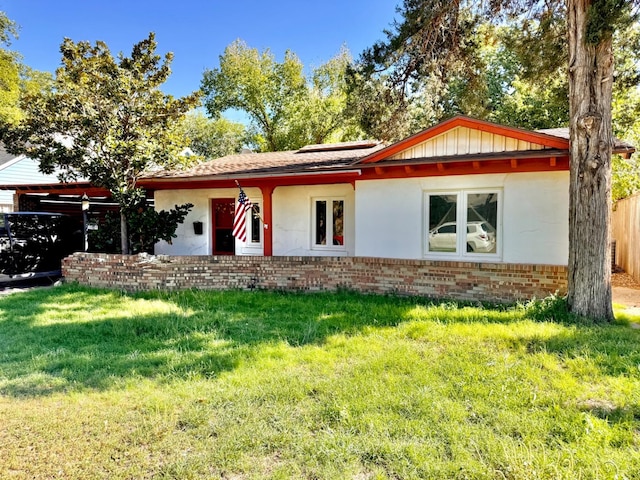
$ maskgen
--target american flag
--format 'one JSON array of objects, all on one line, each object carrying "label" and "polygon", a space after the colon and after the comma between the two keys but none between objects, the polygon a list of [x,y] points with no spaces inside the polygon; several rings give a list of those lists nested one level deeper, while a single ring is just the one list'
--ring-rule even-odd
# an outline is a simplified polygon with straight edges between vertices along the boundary
[{"label": "american flag", "polygon": [[246,230],[246,212],[252,208],[252,204],[251,202],[244,192],[240,186],[240,191],[238,197],[235,214],[232,235],[242,242],[246,242],[247,233]]}]

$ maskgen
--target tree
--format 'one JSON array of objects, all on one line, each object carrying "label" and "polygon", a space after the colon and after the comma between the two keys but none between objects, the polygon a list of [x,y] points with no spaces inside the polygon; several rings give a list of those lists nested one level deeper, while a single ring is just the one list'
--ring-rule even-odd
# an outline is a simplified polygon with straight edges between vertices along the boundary
[{"label": "tree", "polygon": [[256,49],[249,48],[244,42],[237,40],[226,48],[220,59],[220,67],[204,72],[201,86],[205,96],[205,106],[209,115],[216,119],[227,109],[237,109],[247,114],[250,120],[250,142],[258,151],[275,151],[297,149],[307,144],[349,140],[360,138],[361,131],[347,110],[346,67],[350,61],[349,53],[344,49],[334,58],[314,71],[309,80],[304,76],[302,62],[290,51],[286,51],[283,62],[278,62],[268,49],[261,53]]},{"label": "tree", "polygon": [[246,140],[247,134],[244,124],[233,122],[223,117],[214,120],[206,117],[200,112],[195,112],[187,115],[184,120],[180,128],[181,132],[188,141],[188,145],[194,153],[207,159],[216,158],[240,152]]},{"label": "tree", "polygon": [[309,144],[333,143],[352,140],[361,138],[363,133],[355,116],[353,116],[347,107],[348,88],[346,78],[346,70],[352,62],[352,58],[348,50],[344,46],[337,55],[324,64],[314,69],[310,77],[306,82],[306,88],[304,94],[288,105],[286,109],[286,122],[290,130],[290,134],[299,147]]},{"label": "tree", "polygon": [[[174,209],[158,211],[148,205],[147,200],[141,200],[139,204],[128,207],[127,226],[130,250],[133,254],[146,252],[152,254],[154,245],[161,240],[171,243],[173,238],[176,238],[176,228],[178,224],[182,223],[193,205],[189,203],[182,205],[175,205]],[[110,211],[100,220],[98,229],[89,231],[89,242],[91,250],[110,253],[121,253],[121,246],[119,241],[121,233],[120,219]]]},{"label": "tree", "polygon": [[220,59],[220,68],[205,71],[201,86],[205,96],[205,106],[209,114],[214,118],[218,118],[223,111],[230,109],[236,109],[245,112],[251,120],[257,146],[260,150],[267,151],[285,150],[293,147],[287,133],[285,123],[286,107],[304,94],[305,80],[302,72],[303,67],[299,59],[290,51],[286,52],[283,62],[278,63],[268,49],[262,53],[248,47],[244,42],[237,40],[228,46]]},{"label": "tree", "polygon": [[21,98],[21,106],[26,116],[16,127],[4,128],[3,138],[9,150],[15,153],[23,153],[40,160],[40,171],[51,174],[57,168],[61,169],[61,182],[83,178],[95,185],[108,189],[120,206],[121,228],[121,249],[124,254],[129,252],[127,229],[127,212],[144,197],[144,191],[136,185],[141,177],[158,168],[177,166],[182,160],[178,153],[184,149],[184,141],[177,135],[175,126],[198,101],[197,93],[178,100],[161,92],[159,88],[170,74],[171,53],[166,54],[163,61],[156,53],[156,39],[152,32],[148,38],[134,45],[130,58],[120,54],[115,59],[104,42],[99,41],[93,46],[87,42],[76,43],[66,38],[61,45],[62,66],[57,70],[53,90],[27,93]]},{"label": "tree", "polygon": [[535,31],[542,36],[551,24],[548,19],[563,15],[567,26],[570,139],[570,209],[569,214],[570,246],[568,272],[569,278],[567,299],[570,310],[578,315],[606,320],[613,319],[611,303],[609,226],[610,222],[612,127],[611,117],[613,68],[612,39],[614,31],[629,18],[630,0],[566,0],[566,4],[561,2],[515,2],[500,0],[490,1],[488,10],[481,10],[480,5],[436,0],[405,0],[400,12],[404,20],[395,24],[395,30],[387,32],[387,40],[377,44],[362,54],[360,72],[365,75],[383,72],[387,75],[385,87],[405,94],[429,77],[443,77],[443,72],[451,65],[471,79],[476,75],[473,65],[478,56],[473,43],[466,42],[476,31],[477,20],[481,15],[501,21],[508,15],[514,20],[527,11],[537,18]]},{"label": "tree", "polygon": [[[0,48],[0,124],[15,124],[22,118],[23,114],[19,105],[19,100],[22,92],[30,92],[50,88],[51,78],[50,74],[33,70],[23,64],[19,54],[6,48]],[[12,37],[17,38],[18,30],[17,25],[7,17],[4,12],[0,12],[0,43],[6,47],[10,46]]]}]

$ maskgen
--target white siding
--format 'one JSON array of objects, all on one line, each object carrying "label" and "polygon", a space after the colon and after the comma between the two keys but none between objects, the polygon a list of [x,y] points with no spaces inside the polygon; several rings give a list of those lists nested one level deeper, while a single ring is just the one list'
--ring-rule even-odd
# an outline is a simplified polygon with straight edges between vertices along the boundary
[{"label": "white siding", "polygon": [[[38,169],[40,163],[29,158],[24,157],[10,164],[0,170],[0,185],[7,185],[42,184],[57,183],[58,179],[55,174],[49,175],[44,175]],[[0,190],[0,207],[4,211],[13,211],[13,199],[14,191]]]},{"label": "white siding", "polygon": [[465,127],[457,127],[390,157],[390,159],[401,159],[424,158],[439,156],[449,156],[513,151],[534,150],[544,149],[543,145],[527,142],[504,136]]},{"label": "white siding", "polygon": [[[179,225],[176,233],[177,237],[169,244],[163,241],[155,245],[155,253],[159,254],[182,255],[210,255],[212,251],[211,240],[212,236],[211,225],[212,216],[211,209],[211,198],[232,198],[237,199],[238,189],[233,187],[227,189],[199,189],[165,190],[155,192],[155,209],[160,210],[167,210],[172,208],[177,204],[192,203],[194,206],[187,216],[183,224]],[[245,192],[250,200],[261,203],[262,197],[259,189],[245,188]],[[193,222],[197,221],[203,222],[203,235],[194,234]],[[237,241],[236,248],[238,254],[245,253],[245,244]]]},{"label": "white siding", "polygon": [[[483,189],[495,189],[501,191],[502,211],[502,226],[499,232],[501,245],[497,256],[484,261],[513,263],[567,265],[568,254],[568,172],[519,173],[384,180],[357,181],[355,191],[350,184],[296,187],[277,187],[273,193],[273,224],[269,226],[273,236],[273,254],[297,256],[318,255],[338,256],[342,255],[413,259],[434,258],[424,254],[425,224],[424,200],[425,192]],[[214,198],[236,198],[238,189],[213,189],[191,190],[156,191],[156,208],[165,209],[190,201],[195,206],[177,232],[178,236],[171,245],[161,241],[156,247],[156,253],[180,255],[211,255],[211,223],[210,200]],[[312,248],[312,200],[317,197],[337,197],[345,199],[345,248],[317,250]],[[260,250],[246,248],[244,244],[236,242],[236,254],[263,254]],[[256,188],[245,188],[246,193],[252,201],[262,202],[261,191]],[[193,221],[203,221],[204,235],[194,235]]]},{"label": "white siding", "polygon": [[[273,255],[307,256],[315,255],[337,256],[344,255],[353,256],[355,252],[354,189],[349,183],[339,185],[292,187],[278,187],[274,190],[272,198],[273,222],[268,228],[272,231],[273,247]],[[192,203],[194,207],[176,233],[178,237],[170,245],[163,241],[157,244],[155,250],[156,254],[187,255],[208,255],[212,253],[211,240],[211,214],[210,199],[215,198],[237,198],[238,189],[212,189],[157,191],[155,195],[156,210],[172,208],[175,204]],[[312,227],[311,222],[311,202],[314,197],[338,197],[345,200],[345,221],[344,225],[345,247],[312,249],[311,244]],[[261,255],[264,250],[249,247],[245,244],[237,241],[235,248],[238,255]],[[245,192],[253,202],[262,203],[261,191],[257,188],[244,188]],[[203,235],[194,235],[193,224],[196,220],[203,222]]]},{"label": "white siding", "polygon": [[[309,256],[338,256],[342,255],[355,256],[355,221],[354,188],[349,184],[339,184],[337,185],[286,187],[279,187],[274,190],[273,197],[273,255]],[[344,231],[345,243],[344,247],[317,249],[312,249],[312,200],[317,197],[328,197],[344,199]]]},{"label": "white siding", "polygon": [[567,265],[568,258],[568,172],[547,173],[524,173],[458,176],[356,182],[356,256],[364,256],[413,259],[442,257],[425,255],[424,191],[449,191],[498,188],[502,193],[502,245],[498,261],[508,263]]}]

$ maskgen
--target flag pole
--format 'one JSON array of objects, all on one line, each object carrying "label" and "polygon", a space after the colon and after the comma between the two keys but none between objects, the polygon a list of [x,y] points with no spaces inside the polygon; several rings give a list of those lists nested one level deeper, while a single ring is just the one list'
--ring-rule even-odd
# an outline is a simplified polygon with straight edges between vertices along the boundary
[{"label": "flag pole", "polygon": [[[264,228],[268,228],[268,227],[267,223],[266,225],[262,217],[259,212],[255,210],[255,205],[252,204],[251,207],[253,213],[261,222],[264,226]],[[235,180],[235,182],[237,186],[241,191],[242,189],[242,188],[239,183],[238,180]]]}]

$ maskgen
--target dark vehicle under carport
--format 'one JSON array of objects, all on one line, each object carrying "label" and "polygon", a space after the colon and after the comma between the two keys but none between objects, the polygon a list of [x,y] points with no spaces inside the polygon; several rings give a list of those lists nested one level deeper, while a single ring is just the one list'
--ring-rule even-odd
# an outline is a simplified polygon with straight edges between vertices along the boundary
[{"label": "dark vehicle under carport", "polygon": [[58,278],[61,274],[61,262],[64,257],[83,248],[83,227],[77,220],[65,215],[57,213],[29,212],[16,212],[12,213],[0,213],[0,284],[10,283],[23,280],[39,278]]}]

